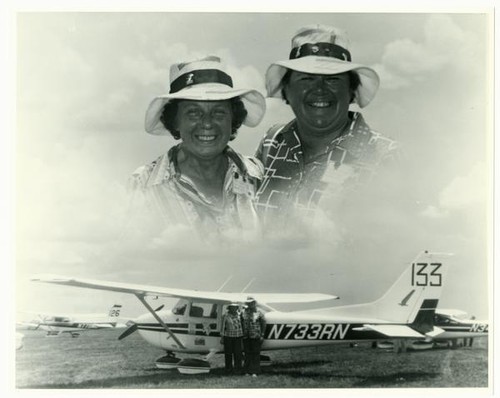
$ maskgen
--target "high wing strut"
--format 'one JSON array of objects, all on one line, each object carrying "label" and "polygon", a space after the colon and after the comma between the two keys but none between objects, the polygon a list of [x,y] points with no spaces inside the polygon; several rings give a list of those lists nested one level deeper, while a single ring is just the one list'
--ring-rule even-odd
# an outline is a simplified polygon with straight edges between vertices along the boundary
[{"label": "high wing strut", "polygon": [[225,286],[232,278],[232,276],[229,276],[226,280],[220,287],[217,291],[218,292],[220,292]]},{"label": "high wing strut", "polygon": [[255,280],[255,278],[252,278],[246,286],[242,289],[241,293],[244,293],[250,286]]},{"label": "high wing strut", "polygon": [[180,347],[184,349],[186,348],[175,335],[171,330],[163,321],[149,304],[148,304],[143,295],[135,294],[135,295],[148,310],[161,325]]}]

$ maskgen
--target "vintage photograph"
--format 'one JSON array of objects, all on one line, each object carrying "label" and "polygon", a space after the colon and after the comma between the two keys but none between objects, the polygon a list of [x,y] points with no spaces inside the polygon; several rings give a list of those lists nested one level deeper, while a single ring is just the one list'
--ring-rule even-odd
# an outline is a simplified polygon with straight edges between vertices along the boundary
[{"label": "vintage photograph", "polygon": [[294,12],[18,12],[16,16],[16,110],[15,388],[20,391],[50,389],[397,389],[460,388],[486,393],[492,387],[491,345],[488,329],[492,321],[493,269],[493,11],[462,12]]}]

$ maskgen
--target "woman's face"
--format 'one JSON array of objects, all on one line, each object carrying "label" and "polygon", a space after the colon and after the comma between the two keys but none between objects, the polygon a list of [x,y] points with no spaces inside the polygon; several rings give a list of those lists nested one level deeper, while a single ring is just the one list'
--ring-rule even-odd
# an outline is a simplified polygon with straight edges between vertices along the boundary
[{"label": "woman's face", "polygon": [[348,111],[352,93],[350,89],[350,78],[348,72],[334,75],[324,75],[310,74],[294,71],[292,70],[288,84],[285,87],[286,96],[297,118],[299,126],[303,128],[301,133],[322,136],[342,129],[348,121]]},{"label": "woman's face", "polygon": [[183,149],[190,154],[203,159],[210,159],[220,155],[228,143],[231,135],[232,125],[232,109],[230,100],[216,101],[202,101],[180,100],[175,120],[175,127],[179,131]]}]

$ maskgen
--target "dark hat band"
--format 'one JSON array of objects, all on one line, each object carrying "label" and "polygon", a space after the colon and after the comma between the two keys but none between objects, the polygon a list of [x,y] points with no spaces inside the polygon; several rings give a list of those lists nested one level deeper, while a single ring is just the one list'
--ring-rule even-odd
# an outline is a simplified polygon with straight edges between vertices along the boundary
[{"label": "dark hat band", "polygon": [[225,73],[219,70],[215,69],[202,69],[192,71],[179,76],[170,84],[170,94],[175,93],[189,86],[202,83],[220,83],[228,86],[233,88],[233,83],[231,77]]},{"label": "dark hat band", "polygon": [[321,42],[312,44],[310,43],[306,43],[301,46],[293,48],[290,53],[289,59],[295,59],[310,55],[331,57],[350,62],[351,60],[351,56],[349,51],[342,47],[331,43],[323,43]]}]

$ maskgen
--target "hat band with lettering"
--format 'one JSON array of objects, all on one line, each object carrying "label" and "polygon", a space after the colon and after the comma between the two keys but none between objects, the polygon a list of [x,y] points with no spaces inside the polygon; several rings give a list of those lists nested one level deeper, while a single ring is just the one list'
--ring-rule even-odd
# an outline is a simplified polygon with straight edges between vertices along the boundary
[{"label": "hat band with lettering", "polygon": [[318,42],[320,43],[306,43],[298,47],[293,48],[290,53],[289,59],[295,59],[311,55],[318,56],[323,56],[336,58],[345,61],[351,62],[351,56],[349,51],[342,47],[331,43]]},{"label": "hat band with lettering", "polygon": [[203,69],[199,70],[194,70],[179,76],[170,84],[170,94],[175,93],[189,86],[197,84],[206,83],[218,83],[233,87],[233,83],[231,77],[227,74],[220,70],[214,69]]}]

